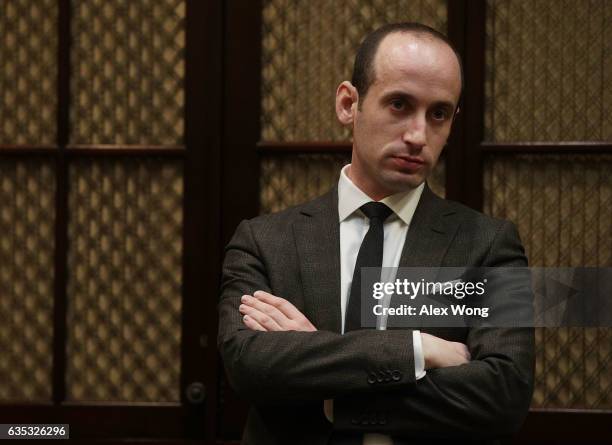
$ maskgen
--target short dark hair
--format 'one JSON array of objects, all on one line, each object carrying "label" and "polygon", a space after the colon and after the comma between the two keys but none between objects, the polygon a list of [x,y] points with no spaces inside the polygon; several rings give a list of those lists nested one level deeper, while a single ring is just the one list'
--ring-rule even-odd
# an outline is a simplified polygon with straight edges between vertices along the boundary
[{"label": "short dark hair", "polygon": [[374,60],[379,46],[381,42],[387,35],[395,33],[411,33],[417,35],[425,35],[446,43],[453,51],[457,58],[460,67],[461,77],[461,89],[463,92],[463,68],[461,58],[457,50],[445,35],[438,31],[428,26],[419,23],[411,22],[402,22],[383,25],[366,36],[359,47],[356,54],[351,82],[358,92],[361,100],[365,97],[369,88],[375,79],[374,64]]}]

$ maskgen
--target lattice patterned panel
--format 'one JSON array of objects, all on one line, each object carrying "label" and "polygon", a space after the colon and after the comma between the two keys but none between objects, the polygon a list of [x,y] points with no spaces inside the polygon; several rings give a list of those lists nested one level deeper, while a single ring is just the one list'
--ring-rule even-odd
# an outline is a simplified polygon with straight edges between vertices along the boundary
[{"label": "lattice patterned panel", "polygon": [[55,174],[50,164],[36,160],[0,160],[0,349],[2,357],[0,361],[0,401],[48,401],[51,397],[53,313]]},{"label": "lattice patterned panel", "polygon": [[1,0],[0,9],[0,143],[11,144],[53,144],[56,138],[56,99],[57,3],[53,0]]},{"label": "lattice patterned panel", "polygon": [[292,0],[265,0],[263,10],[262,65],[262,140],[279,141],[314,140],[347,140],[349,135],[337,121],[334,109],[335,90],[341,81],[350,79],[355,52],[360,42],[368,32],[385,23],[401,21],[420,21],[444,32],[446,28],[446,0],[313,0],[296,2]]},{"label": "lattice patterned panel", "polygon": [[154,144],[181,144],[183,139],[183,118],[184,96],[183,87],[185,34],[184,29],[185,5],[183,0],[72,0],[73,18],[72,22],[73,44],[71,58],[73,76],[72,80],[71,117],[72,132],[71,143]]},{"label": "lattice patterned panel", "polygon": [[290,206],[305,202],[323,194],[329,190],[338,181],[340,169],[350,162],[350,154],[327,155],[319,155],[267,156],[261,160],[260,191],[260,207],[261,213],[269,213],[279,211]]},{"label": "lattice patterned panel", "polygon": [[[612,267],[612,178],[609,173],[612,168],[612,155],[513,155],[492,157],[485,163],[485,209],[487,213],[512,220],[517,224],[530,259],[532,266],[589,266]],[[577,408],[612,408],[612,329],[595,329],[563,328],[563,329],[537,329],[537,352],[536,387],[533,404],[540,407]]]},{"label": "lattice patterned panel", "polygon": [[79,161],[70,168],[69,274],[68,353],[67,381],[69,398],[73,400],[174,401],[179,399],[182,229],[183,172],[182,164],[175,162],[122,160],[118,161]]},{"label": "lattice patterned panel", "polygon": [[486,89],[485,138],[492,141],[612,140],[612,41],[609,30],[612,26],[612,2],[605,0],[545,0],[531,1],[488,0],[486,32]]}]

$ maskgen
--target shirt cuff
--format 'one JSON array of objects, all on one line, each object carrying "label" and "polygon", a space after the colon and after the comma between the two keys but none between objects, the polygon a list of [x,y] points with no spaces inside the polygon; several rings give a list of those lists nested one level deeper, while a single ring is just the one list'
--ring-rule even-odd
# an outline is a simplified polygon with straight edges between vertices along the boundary
[{"label": "shirt cuff", "polygon": [[416,381],[422,378],[426,375],[424,355],[423,351],[421,335],[419,330],[413,330],[413,349],[414,355],[415,373]]}]

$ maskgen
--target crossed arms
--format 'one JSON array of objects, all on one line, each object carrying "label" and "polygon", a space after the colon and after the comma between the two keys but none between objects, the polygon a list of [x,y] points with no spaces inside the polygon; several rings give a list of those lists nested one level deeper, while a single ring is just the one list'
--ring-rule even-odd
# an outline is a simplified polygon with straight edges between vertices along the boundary
[{"label": "crossed arms", "polygon": [[[533,381],[533,331],[529,329],[471,328],[464,345],[424,334],[423,345],[428,371],[424,378],[415,381],[411,330],[374,331],[370,330],[353,331],[344,335],[317,329],[302,311],[287,299],[274,296],[270,283],[274,271],[267,270],[266,256],[273,247],[257,239],[248,222],[242,222],[226,251],[221,300],[219,345],[230,381],[240,394],[260,404],[293,404],[313,400],[334,399],[334,428],[364,432],[375,431],[397,436],[426,435],[448,437],[495,437],[513,432],[519,428],[529,406]],[[360,416],[376,415],[382,412],[387,416],[384,425],[357,425],[350,420]],[[511,246],[519,241],[511,226],[499,232],[495,242]],[[507,257],[499,256],[497,260],[502,266],[517,260],[514,254]]]}]

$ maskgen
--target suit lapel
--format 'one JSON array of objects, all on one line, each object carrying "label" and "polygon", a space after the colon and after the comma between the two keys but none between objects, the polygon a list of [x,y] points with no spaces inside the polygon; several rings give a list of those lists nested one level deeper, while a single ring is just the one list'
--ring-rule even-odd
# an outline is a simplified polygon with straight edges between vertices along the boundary
[{"label": "suit lapel", "polygon": [[400,259],[400,267],[440,267],[445,255],[457,231],[459,224],[455,217],[455,212],[445,201],[433,194],[427,185],[425,186],[408,231]]},{"label": "suit lapel", "polygon": [[305,310],[313,324],[319,329],[340,332],[341,326],[340,293],[340,249],[337,187],[334,187],[330,192],[304,206],[293,225],[294,234],[299,261],[304,297]]}]

